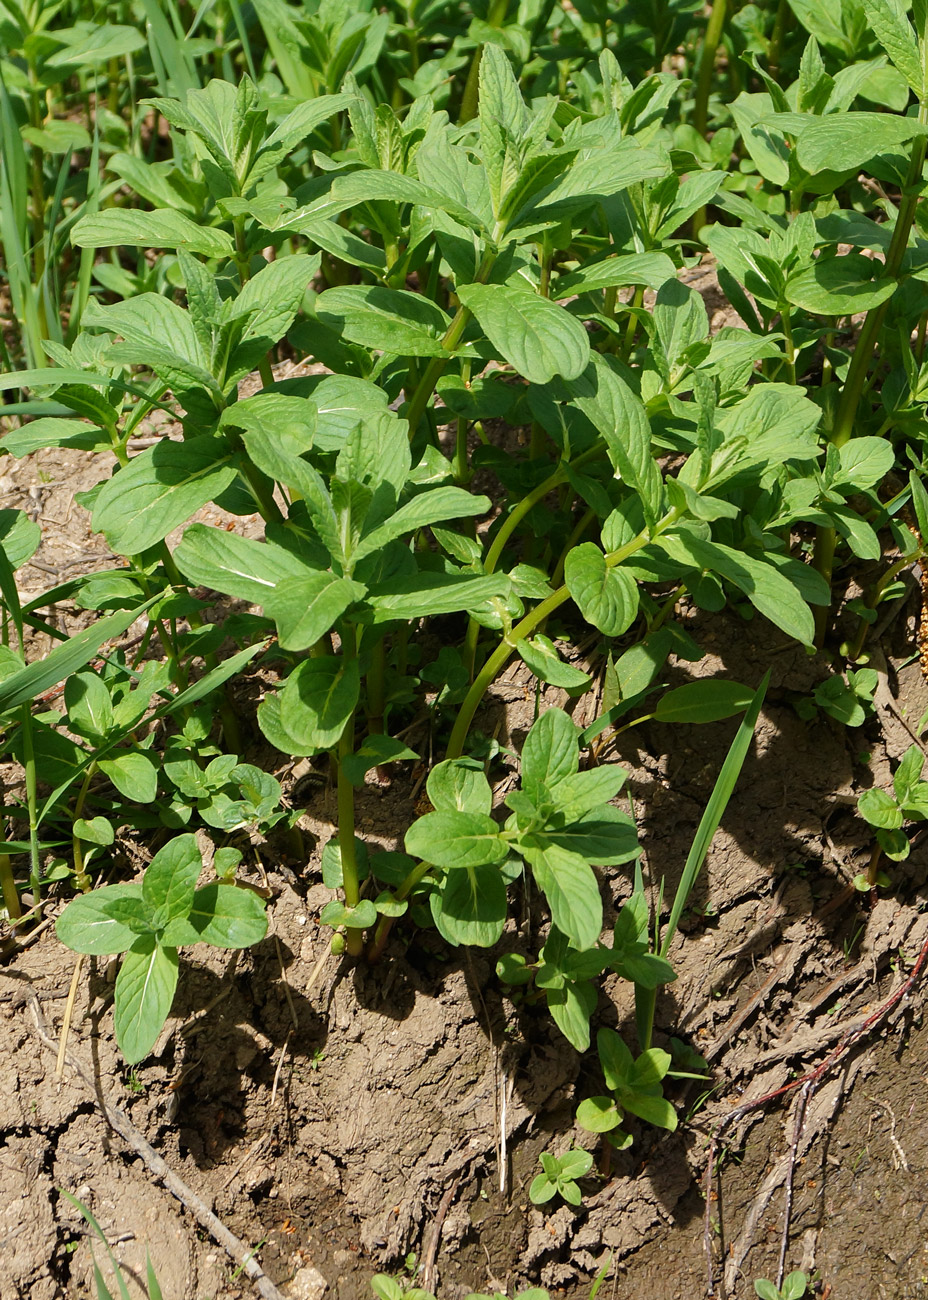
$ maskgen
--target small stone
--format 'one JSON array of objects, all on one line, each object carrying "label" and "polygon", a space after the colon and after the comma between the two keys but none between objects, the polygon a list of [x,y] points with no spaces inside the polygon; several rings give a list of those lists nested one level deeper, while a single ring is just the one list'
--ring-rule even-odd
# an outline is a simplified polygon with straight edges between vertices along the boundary
[{"label": "small stone", "polygon": [[307,1265],[300,1268],[285,1289],[285,1293],[290,1300],[320,1300],[328,1288],[327,1282],[315,1267]]}]

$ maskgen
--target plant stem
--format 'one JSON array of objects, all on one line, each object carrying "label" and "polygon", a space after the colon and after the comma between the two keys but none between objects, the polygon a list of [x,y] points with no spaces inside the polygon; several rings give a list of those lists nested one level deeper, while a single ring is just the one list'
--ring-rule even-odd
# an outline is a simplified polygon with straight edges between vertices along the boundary
[{"label": "plant stem", "polygon": [[708,106],[717,52],[723,28],[726,10],[726,0],[714,0],[709,17],[702,46],[694,108],[693,125],[700,135],[706,136],[708,123]]},{"label": "plant stem", "polygon": [[[411,398],[405,416],[408,422],[410,441],[414,437],[438,381],[451,359],[451,355],[431,358],[422,375]],[[469,311],[461,304],[441,341],[442,349],[452,354],[460,342],[471,316]],[[474,283],[486,283],[497,256],[496,252],[486,252],[476,274]]]},{"label": "plant stem", "polygon": [[[338,835],[345,903],[350,910],[356,908],[360,900],[360,886],[355,843],[355,800],[354,787],[345,770],[344,760],[353,753],[355,736],[355,714],[353,710],[345,725],[338,746],[337,781]],[[347,627],[342,638],[343,656],[346,661],[357,657],[357,628]],[[350,926],[345,937],[348,955],[359,956],[363,947],[363,932]]]},{"label": "plant stem", "polygon": [[[445,758],[460,757],[473,718],[485,693],[514,651],[518,643],[526,638],[558,608],[571,598],[567,586],[563,585],[523,617],[502,640],[475,679],[462,704],[454,725]],[[646,529],[623,547],[605,556],[607,567],[615,567],[652,541],[680,518],[682,511],[675,507],[657,523],[653,531]]]},{"label": "plant stem", "polygon": [[[382,955],[395,918],[381,915],[378,921],[373,938],[368,947],[365,955],[369,963],[376,963]],[[432,868],[432,863],[422,862],[417,865],[407,876],[394,895],[395,900],[399,902],[405,901],[408,896],[419,882]]]}]

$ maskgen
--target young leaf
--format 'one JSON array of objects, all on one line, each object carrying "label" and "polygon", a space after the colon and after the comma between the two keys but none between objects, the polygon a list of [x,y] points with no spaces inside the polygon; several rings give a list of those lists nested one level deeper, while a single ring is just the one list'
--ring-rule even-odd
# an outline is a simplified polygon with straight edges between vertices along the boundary
[{"label": "young leaf", "polygon": [[152,909],[160,912],[162,926],[174,918],[186,916],[190,909],[197,880],[202,868],[202,859],[195,835],[187,834],[175,837],[156,854],[146,870],[142,887],[142,898]]},{"label": "young leaf", "polygon": [[286,721],[286,727],[305,744],[312,746],[308,753],[329,748],[336,744],[358,701],[360,688],[360,674],[357,660],[345,660],[337,656],[325,656],[306,660],[297,667],[287,680],[280,694],[281,708]]},{"label": "young leaf", "polygon": [[454,945],[464,944],[487,948],[498,942],[504,927],[506,916],[506,883],[495,863],[450,870],[438,890],[430,896],[431,910],[437,927],[444,938]]},{"label": "young leaf", "polygon": [[429,774],[426,785],[427,795],[436,811],[458,811],[489,816],[492,806],[492,791],[483,769],[483,765],[476,760],[462,757],[441,762],[434,767]]},{"label": "young leaf", "polygon": [[578,729],[568,715],[561,709],[547,709],[534,724],[525,739],[521,757],[523,789],[530,793],[540,787],[549,787],[577,772],[579,765]]},{"label": "young leaf", "polygon": [[350,606],[365,596],[366,588],[358,582],[326,572],[319,573],[305,572],[303,576],[284,579],[263,599],[265,611],[277,624],[280,644],[283,649],[291,651],[303,650],[315,644],[333,625]]},{"label": "young leaf", "polygon": [[549,905],[554,923],[579,948],[589,948],[596,944],[602,931],[602,903],[596,878],[588,862],[578,854],[554,844],[544,848],[534,848],[524,843],[519,850],[530,865],[537,884],[544,894]]},{"label": "young leaf", "polygon": [[180,946],[202,941],[223,949],[236,949],[249,947],[261,941],[267,932],[268,921],[263,902],[254,892],[223,881],[214,881],[196,890],[188,915],[170,923],[164,937],[166,942]]},{"label": "young leaf", "polygon": [[137,937],[127,952],[118,975],[115,990],[114,1021],[117,1042],[126,1061],[134,1065],[149,1053],[170,1011],[178,979],[178,958],[176,949],[161,947],[152,934]]}]

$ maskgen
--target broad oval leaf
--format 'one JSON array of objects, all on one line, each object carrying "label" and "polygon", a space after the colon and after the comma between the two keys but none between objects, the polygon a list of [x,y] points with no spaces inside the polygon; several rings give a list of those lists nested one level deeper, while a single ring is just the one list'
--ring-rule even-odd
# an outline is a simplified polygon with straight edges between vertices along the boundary
[{"label": "broad oval leaf", "polygon": [[631,574],[617,567],[608,567],[602,551],[592,543],[582,543],[568,553],[564,574],[568,591],[586,620],[607,636],[616,637],[625,632],[634,620],[638,609],[638,586]]},{"label": "broad oval leaf", "polygon": [[214,881],[195,891],[189,911],[185,916],[169,926],[164,935],[165,941],[177,946],[183,946],[202,941],[223,949],[240,949],[262,941],[267,931],[268,921],[263,901],[253,892],[222,881]]},{"label": "broad oval leaf", "polygon": [[356,659],[347,660],[337,656],[323,656],[302,662],[291,674],[280,693],[281,712],[286,728],[305,744],[309,753],[330,748],[337,743],[358,702],[360,687],[359,665]]},{"label": "broad oval leaf", "polygon": [[528,290],[510,285],[472,284],[458,288],[459,300],[476,318],[491,343],[520,374],[534,384],[549,383],[557,374],[567,380],[577,379],[589,365],[590,349],[588,336],[582,324],[564,309]]},{"label": "broad oval leaf", "polygon": [[416,821],[406,833],[405,846],[408,853],[422,860],[447,869],[462,869],[502,862],[509,854],[509,844],[501,837],[499,825],[487,814],[446,810],[427,814]]},{"label": "broad oval leaf", "polygon": [[602,931],[602,902],[596,877],[587,861],[576,853],[553,844],[544,848],[524,848],[520,850],[530,865],[537,884],[544,894],[550,908],[554,924],[580,948],[594,947]]},{"label": "broad oval leaf", "polygon": [[747,710],[754,696],[754,690],[737,682],[706,679],[687,683],[666,693],[657,703],[654,714],[656,720],[663,722],[686,723],[708,723],[724,719]]},{"label": "broad oval leaf", "polygon": [[507,912],[506,883],[495,864],[486,864],[449,872],[439,889],[430,896],[431,911],[437,927],[444,938],[454,945],[468,945],[487,948],[497,943],[503,932]]},{"label": "broad oval leaf", "polygon": [[891,297],[896,288],[896,281],[882,276],[882,265],[856,252],[841,256],[817,259],[814,264],[789,279],[786,286],[786,297],[792,305],[817,315],[836,317],[867,311],[879,305]]},{"label": "broad oval leaf", "polygon": [[142,883],[131,883],[106,886],[73,898],[56,921],[55,930],[62,943],[73,951],[93,955],[113,955],[128,950],[138,935],[128,926],[116,920],[105,909],[116,901],[142,904]]},{"label": "broad oval leaf", "polygon": [[202,436],[182,443],[163,441],[141,453],[105,483],[96,501],[93,516],[93,530],[103,533],[114,550],[127,555],[138,554],[161,541],[205,504],[219,496],[236,479],[237,469],[232,462],[232,454],[223,440]]}]

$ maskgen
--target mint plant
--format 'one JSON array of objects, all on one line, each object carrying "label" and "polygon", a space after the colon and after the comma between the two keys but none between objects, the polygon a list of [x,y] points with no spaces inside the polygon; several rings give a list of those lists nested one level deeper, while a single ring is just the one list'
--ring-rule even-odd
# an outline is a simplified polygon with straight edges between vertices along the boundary
[{"label": "mint plant", "polygon": [[73,899],[59,917],[55,927],[60,940],[73,951],[96,956],[125,953],[116,979],[114,1020],[117,1043],[126,1061],[133,1065],[148,1055],[169,1013],[178,981],[178,949],[201,942],[223,949],[245,948],[263,939],[268,925],[262,901],[252,890],[221,881],[196,886],[204,865],[194,835],[179,835],[154,856],[140,883],[107,885]]},{"label": "mint plant", "polygon": [[579,1206],[582,1201],[582,1192],[577,1180],[586,1176],[594,1164],[592,1155],[581,1148],[573,1148],[559,1157],[547,1152],[542,1153],[539,1158],[543,1172],[534,1178],[529,1188],[529,1197],[534,1205],[545,1204],[558,1195],[570,1205]]}]

